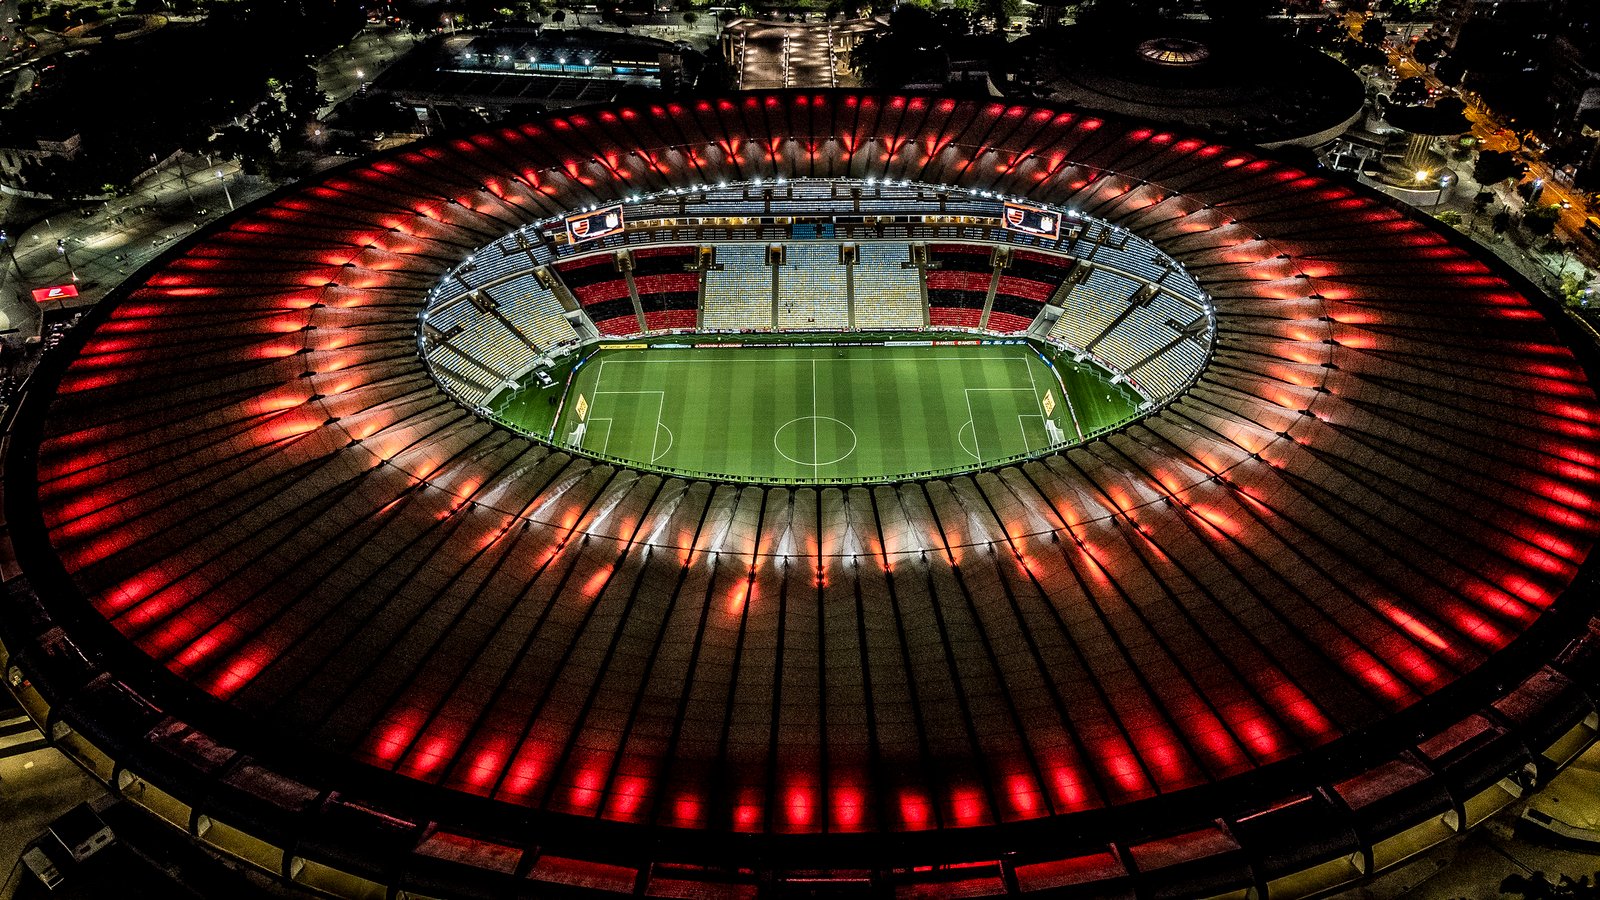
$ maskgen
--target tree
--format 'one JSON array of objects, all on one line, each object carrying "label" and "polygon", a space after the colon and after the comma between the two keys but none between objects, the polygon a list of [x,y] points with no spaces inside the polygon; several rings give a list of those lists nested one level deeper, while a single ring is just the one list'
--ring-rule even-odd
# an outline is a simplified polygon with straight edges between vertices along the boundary
[{"label": "tree", "polygon": [[1444,41],[1440,38],[1433,38],[1429,37],[1420,39],[1413,47],[1413,56],[1418,62],[1424,65],[1431,65],[1439,60],[1443,56],[1445,49]]},{"label": "tree", "polygon": [[1475,227],[1477,221],[1480,216],[1487,211],[1494,199],[1494,194],[1491,190],[1481,189],[1473,198],[1473,214],[1468,227]]},{"label": "tree", "polygon": [[969,12],[958,5],[939,9],[934,15],[934,24],[937,29],[949,35],[962,36],[972,33],[973,29],[973,18]]},{"label": "tree", "polygon": [[1405,105],[1413,105],[1420,104],[1426,101],[1428,97],[1428,88],[1426,80],[1419,76],[1415,76],[1403,79],[1398,83],[1390,95],[1393,102]]},{"label": "tree", "polygon": [[1381,18],[1374,16],[1367,19],[1360,28],[1360,42],[1370,47],[1379,47],[1387,37],[1387,31],[1385,23]]},{"label": "tree", "polygon": [[1282,11],[1283,4],[1277,0],[1204,0],[1203,7],[1207,15],[1213,20],[1243,23],[1258,22],[1269,16]]},{"label": "tree", "polygon": [[1151,21],[1164,18],[1161,0],[1094,0],[1079,4],[1076,16],[1076,23],[1106,29],[1122,29],[1147,27]]},{"label": "tree", "polygon": [[321,109],[329,103],[329,96],[318,87],[317,74],[315,70],[308,66],[302,72],[288,80],[284,85],[283,92],[284,107],[290,117],[297,120],[313,119]]},{"label": "tree", "polygon": [[1576,306],[1587,307],[1590,293],[1588,282],[1592,276],[1585,268],[1578,273],[1565,275],[1562,279],[1559,290],[1562,300],[1569,306]]},{"label": "tree", "polygon": [[1011,21],[1021,10],[1020,0],[980,0],[978,7],[982,15],[992,20],[994,31],[1002,31],[1009,27]]},{"label": "tree", "polygon": [[1420,17],[1432,4],[1433,0],[1390,0],[1388,5],[1391,10],[1402,17],[1412,19]]},{"label": "tree", "polygon": [[1518,160],[1510,153],[1498,151],[1481,151],[1473,169],[1473,177],[1479,184],[1488,186],[1512,179],[1520,179],[1527,171],[1526,164]]},{"label": "tree", "polygon": [[1354,40],[1346,40],[1339,45],[1338,51],[1345,63],[1353,69],[1360,69],[1380,66],[1385,62],[1386,58],[1382,51],[1376,47]]},{"label": "tree", "polygon": [[1559,204],[1537,206],[1526,211],[1523,218],[1523,226],[1533,237],[1549,237],[1553,232],[1562,210]]},{"label": "tree", "polygon": [[254,174],[263,175],[268,173],[273,160],[273,149],[270,136],[258,129],[229,125],[220,130],[213,139],[212,146],[221,157],[237,159],[242,168]]},{"label": "tree", "polygon": [[1497,236],[1501,236],[1510,230],[1512,217],[1508,210],[1501,210],[1492,217],[1491,226],[1493,233]]},{"label": "tree", "polygon": [[499,0],[462,0],[462,9],[468,20],[475,25],[482,26],[493,24],[507,17],[511,11],[506,9],[502,9],[503,3]]},{"label": "tree", "polygon": [[1338,51],[1343,43],[1350,39],[1349,31],[1338,16],[1330,14],[1309,27],[1301,29],[1300,36],[1309,41],[1313,46],[1326,51]]},{"label": "tree", "polygon": [[552,13],[550,17],[551,21],[557,24],[564,23],[568,15],[565,9],[560,8],[556,8]]},{"label": "tree", "polygon": [[1460,226],[1462,221],[1461,214],[1455,210],[1445,210],[1435,217],[1442,223],[1453,228]]},{"label": "tree", "polygon": [[697,13],[691,11],[683,13],[683,21],[686,26],[693,26],[698,21],[699,17]]},{"label": "tree", "polygon": [[1442,58],[1433,66],[1435,75],[1443,84],[1451,86],[1460,86],[1466,74],[1466,68],[1464,63],[1453,55]]}]

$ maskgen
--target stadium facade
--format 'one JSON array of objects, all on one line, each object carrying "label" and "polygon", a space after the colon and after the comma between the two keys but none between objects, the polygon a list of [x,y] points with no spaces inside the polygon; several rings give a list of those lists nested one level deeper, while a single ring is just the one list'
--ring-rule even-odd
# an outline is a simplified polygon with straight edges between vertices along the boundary
[{"label": "stadium facade", "polygon": [[[1,626],[9,682],[53,742],[118,791],[221,853],[307,887],[342,896],[754,896],[763,894],[1309,896],[1395,865],[1502,810],[1585,748],[1597,733],[1593,564],[1596,405],[1592,349],[1536,290],[1448,230],[1378,195],[1249,151],[1076,110],[931,97],[807,91],[588,108],[366,159],[280,192],[193,237],[98,306],[28,386],[6,448],[7,584]],[[762,244],[772,330],[783,286],[771,247],[900,244],[920,292],[898,312],[949,328],[1028,333],[1124,371],[1154,347],[1189,359],[1137,420],[1062,450],[977,471],[869,485],[748,484],[619,466],[509,431],[479,408],[506,379],[561,344],[600,339],[586,306],[611,303],[612,334],[705,327],[710,274],[699,251]],[[567,216],[615,204],[635,213],[609,244],[566,245],[556,232]],[[1053,238],[1005,228],[1006,200],[1078,219]],[[601,257],[624,291],[586,304],[570,259]],[[646,291],[635,275],[646,250],[687,257]],[[1081,261],[1124,280],[1083,302]],[[1036,303],[1034,319],[993,318],[1005,296]],[[1094,315],[1104,354],[1063,325]],[[452,302],[460,322],[424,317]]]}]

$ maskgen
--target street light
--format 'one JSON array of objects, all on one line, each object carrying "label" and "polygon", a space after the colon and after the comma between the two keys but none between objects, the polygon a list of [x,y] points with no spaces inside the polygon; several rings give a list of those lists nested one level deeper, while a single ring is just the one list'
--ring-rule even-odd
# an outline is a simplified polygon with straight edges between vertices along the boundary
[{"label": "street light", "polygon": [[[179,176],[187,198],[191,203],[191,208],[198,207],[191,190],[187,175],[183,167],[182,157],[183,155],[180,151],[174,158],[176,162]],[[153,167],[156,162],[156,155],[152,152],[151,157]]]},{"label": "street light", "polygon": [[230,211],[234,211],[235,207],[222,170],[218,168],[216,175],[224,191],[227,201],[229,205]]},{"label": "street light", "polygon": [[57,239],[57,246],[58,254],[62,256],[68,267],[71,279],[75,284],[79,279],[68,252],[65,239]]},{"label": "street light", "polygon": [[9,253],[13,265],[17,274],[18,283],[20,292],[24,280],[24,276],[19,263],[15,255],[15,250],[14,245],[10,243],[6,231],[0,228],[0,247]]}]

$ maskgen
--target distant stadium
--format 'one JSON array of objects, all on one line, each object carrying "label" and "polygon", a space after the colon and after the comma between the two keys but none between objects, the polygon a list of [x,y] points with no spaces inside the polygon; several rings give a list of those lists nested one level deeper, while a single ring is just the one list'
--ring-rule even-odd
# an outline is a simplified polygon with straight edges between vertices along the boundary
[{"label": "distant stadium", "polygon": [[809,91],[589,108],[385,153],[279,192],[187,241],[100,305],[29,384],[6,449],[7,587],[0,624],[9,682],[52,741],[117,790],[217,852],[307,888],[348,897],[658,896],[1310,896],[1382,871],[1481,822],[1546,780],[1594,740],[1597,425],[1593,349],[1536,290],[1448,230],[1378,195],[1251,151],[1074,110],[944,98]]}]

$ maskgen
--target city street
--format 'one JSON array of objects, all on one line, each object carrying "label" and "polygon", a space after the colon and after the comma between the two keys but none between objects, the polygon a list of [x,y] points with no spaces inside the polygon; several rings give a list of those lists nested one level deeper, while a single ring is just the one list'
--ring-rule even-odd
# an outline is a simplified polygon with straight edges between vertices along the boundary
[{"label": "city street", "polygon": [[240,176],[233,160],[208,166],[203,158],[182,157],[140,182],[129,196],[87,206],[89,217],[70,210],[40,220],[23,234],[7,236],[6,259],[0,260],[0,328],[13,329],[25,337],[39,334],[41,322],[40,311],[28,292],[36,287],[75,283],[80,295],[59,305],[64,309],[93,304],[132,272],[209,221],[229,212],[229,197],[235,207],[250,202],[270,190],[270,185]]},{"label": "city street", "polygon": [[[62,311],[92,305],[134,271],[210,221],[269,192],[276,186],[262,179],[241,176],[237,163],[183,154],[165,164],[136,184],[128,196],[81,206],[89,215],[70,209],[37,221],[20,234],[7,234],[0,261],[0,331],[26,339],[40,335],[43,316],[29,294],[33,288],[75,283],[79,296],[51,306]],[[320,114],[324,115],[421,40],[401,29],[377,25],[364,30],[350,44],[325,56],[317,65],[319,84],[332,101]],[[41,39],[40,53],[48,43]]]},{"label": "city street", "polygon": [[423,39],[397,27],[369,25],[349,44],[323,57],[317,66],[319,86],[329,96],[329,104],[319,111],[319,117],[325,118],[337,104],[356,94],[362,85],[370,82],[385,68],[403,55]]},{"label": "city street", "polygon": [[854,80],[842,74],[839,56],[834,49],[834,43],[840,31],[858,31],[870,28],[872,24],[866,20],[847,22],[837,26],[831,23],[787,23],[747,20],[735,23],[728,29],[735,34],[740,89],[747,90],[781,88],[854,86]]},{"label": "city street", "polygon": [[[1461,93],[1473,136],[1478,139],[1480,149],[1513,153],[1528,166],[1528,178],[1540,181],[1543,189],[1539,199],[1541,204],[1564,204],[1557,228],[1572,243],[1580,257],[1591,266],[1600,264],[1600,248],[1582,229],[1589,215],[1593,214],[1583,193],[1572,188],[1556,176],[1552,168],[1536,156],[1525,153],[1517,136],[1503,123],[1497,120],[1476,94]],[[1422,77],[1430,88],[1443,88],[1442,84],[1429,69],[1417,62],[1409,53],[1409,47],[1391,49],[1390,58],[1399,78]]]}]

